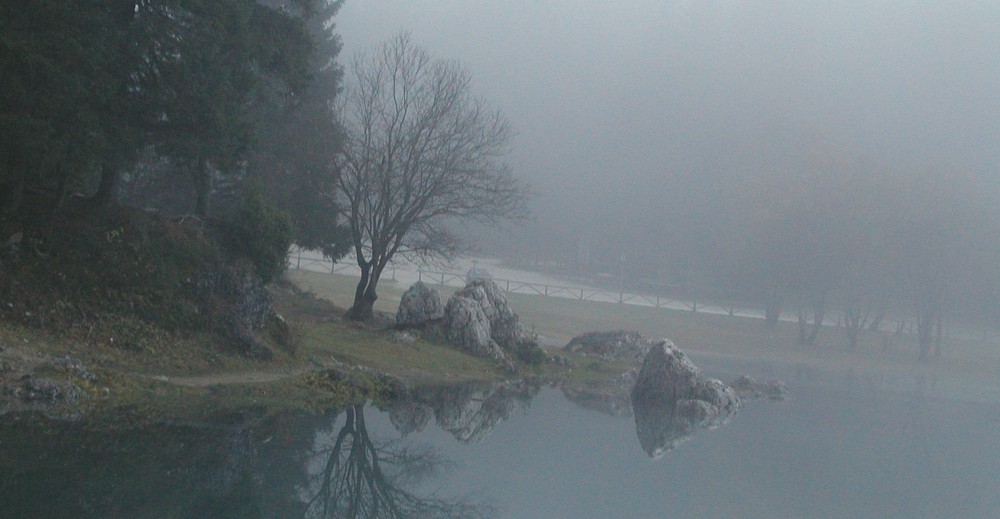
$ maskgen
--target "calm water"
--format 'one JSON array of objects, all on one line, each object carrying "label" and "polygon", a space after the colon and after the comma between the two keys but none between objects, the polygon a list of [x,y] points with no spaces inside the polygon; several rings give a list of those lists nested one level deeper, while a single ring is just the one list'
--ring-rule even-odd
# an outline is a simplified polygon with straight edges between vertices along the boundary
[{"label": "calm water", "polygon": [[[651,460],[638,444],[633,416],[611,416],[571,403],[559,389],[527,387],[424,389],[381,409],[361,404],[319,416],[293,415],[266,418],[251,409],[205,423],[144,424],[140,422],[89,420],[66,424],[29,417],[0,417],[0,517],[465,517],[492,516],[524,518],[691,517],[790,518],[827,517],[1000,518],[1000,407],[990,390],[959,388],[913,379],[814,373],[785,368],[792,395],[785,402],[751,401],[728,425],[699,433],[658,460]],[[706,365],[708,375],[729,378],[729,371],[748,367],[721,366],[715,371]]]}]

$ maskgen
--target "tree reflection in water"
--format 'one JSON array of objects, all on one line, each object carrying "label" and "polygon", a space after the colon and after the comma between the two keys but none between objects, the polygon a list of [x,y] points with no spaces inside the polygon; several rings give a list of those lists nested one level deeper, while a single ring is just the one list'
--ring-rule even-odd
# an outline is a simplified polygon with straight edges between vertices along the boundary
[{"label": "tree reflection in water", "polygon": [[376,442],[370,437],[365,422],[363,405],[357,404],[347,408],[345,422],[331,443],[317,452],[314,459],[321,462],[322,470],[312,475],[304,491],[307,501],[306,518],[472,518],[496,516],[495,509],[490,505],[470,502],[464,499],[446,499],[433,496],[423,497],[406,488],[445,468],[447,464],[434,450],[410,448],[394,442]]}]

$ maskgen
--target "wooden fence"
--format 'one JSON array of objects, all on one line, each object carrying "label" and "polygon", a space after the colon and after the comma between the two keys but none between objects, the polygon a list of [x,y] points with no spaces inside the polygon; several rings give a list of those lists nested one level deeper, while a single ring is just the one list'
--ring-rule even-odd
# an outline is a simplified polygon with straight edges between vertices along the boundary
[{"label": "wooden fence", "polygon": [[[728,303],[699,302],[691,298],[681,298],[585,287],[539,283],[499,278],[490,278],[507,293],[558,297],[583,301],[606,302],[669,309],[762,319],[764,313],[755,308]],[[357,275],[357,266],[347,262],[337,263],[323,257],[305,256],[293,249],[288,258],[289,268],[328,272],[332,274]],[[466,273],[418,268],[415,273],[418,281],[444,286],[461,287],[466,284]],[[979,339],[986,343],[1000,342],[1000,331],[945,327],[945,337],[972,339]],[[902,325],[900,332],[909,335],[916,334],[916,324],[912,319],[901,318],[884,322],[881,329],[886,332],[894,332],[897,326]],[[397,280],[397,268],[389,267],[382,276],[393,280]],[[841,327],[840,319],[835,322],[828,321],[830,326]],[[795,320],[783,317],[783,321]]]}]

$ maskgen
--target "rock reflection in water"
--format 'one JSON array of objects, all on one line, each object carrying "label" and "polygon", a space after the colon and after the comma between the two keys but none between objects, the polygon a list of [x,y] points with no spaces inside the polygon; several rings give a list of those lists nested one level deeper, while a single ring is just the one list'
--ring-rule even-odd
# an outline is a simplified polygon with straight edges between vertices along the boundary
[{"label": "rock reflection in water", "polygon": [[687,440],[699,429],[712,429],[724,424],[740,410],[741,401],[732,388],[717,380],[702,377],[699,369],[689,360],[685,354],[668,341],[661,341],[648,352],[630,396],[635,418],[637,435],[642,449],[651,457],[658,458]]},{"label": "rock reflection in water", "polygon": [[461,443],[478,443],[485,439],[498,423],[507,420],[515,409],[526,407],[531,398],[537,394],[539,388],[519,382],[507,382],[499,384],[484,386],[457,386],[420,388],[408,391],[390,405],[389,416],[394,427],[403,435],[424,430],[432,415],[437,425],[448,432]]},{"label": "rock reflection in water", "polygon": [[396,442],[377,442],[369,435],[364,416],[364,405],[352,405],[347,409],[345,421],[331,442],[319,449],[314,457],[320,470],[311,472],[310,482],[301,491],[307,498],[306,518],[471,518],[492,516],[496,513],[491,506],[459,499],[450,499],[420,495],[406,487],[443,469],[447,464],[435,451],[427,448],[408,447]]}]

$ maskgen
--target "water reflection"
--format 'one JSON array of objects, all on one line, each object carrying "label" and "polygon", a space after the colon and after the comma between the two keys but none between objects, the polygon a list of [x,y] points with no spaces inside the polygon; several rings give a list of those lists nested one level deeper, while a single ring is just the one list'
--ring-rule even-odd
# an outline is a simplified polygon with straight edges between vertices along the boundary
[{"label": "water reflection", "polygon": [[405,435],[424,430],[432,415],[437,425],[448,432],[461,443],[480,443],[487,437],[497,424],[508,419],[513,411],[519,408],[525,409],[539,390],[539,386],[517,381],[491,385],[475,385],[419,388],[409,391],[390,404],[389,417],[395,429]]},{"label": "water reflection", "polygon": [[324,460],[319,471],[313,472],[309,483],[302,491],[307,500],[306,518],[391,518],[472,518],[493,516],[496,512],[491,506],[458,499],[448,499],[431,496],[421,496],[406,487],[439,471],[447,464],[434,450],[427,448],[411,448],[396,442],[375,442],[369,433],[365,421],[363,405],[353,405],[347,409],[345,422],[331,442],[317,451],[316,457]]},{"label": "water reflection", "polygon": [[[292,413],[268,417],[253,409],[197,422],[143,423],[135,417],[91,417],[75,422],[59,422],[37,415],[6,415],[0,419],[0,517],[88,517],[294,518],[460,518],[492,517],[497,512],[492,505],[461,498],[444,497],[418,491],[422,482],[446,472],[450,465],[436,450],[400,441],[378,441],[369,433],[362,403],[319,415]],[[453,427],[457,438],[481,438],[509,405],[487,395],[480,412],[462,414],[450,403],[437,404],[443,416],[453,417],[440,423]],[[476,399],[481,392],[467,391],[464,398],[445,400],[455,403]]]},{"label": "water reflection", "polygon": [[147,423],[135,417],[89,418],[71,424],[26,415],[0,418],[0,517],[185,517],[196,518],[483,517],[499,514],[495,501],[513,517],[735,517],[997,517],[1000,501],[995,494],[999,406],[945,399],[917,378],[912,392],[872,391],[864,381],[822,389],[797,387],[792,399],[778,406],[760,402],[747,406],[735,421],[654,463],[644,463],[645,453],[664,453],[695,435],[711,422],[692,420],[696,410],[662,399],[659,410],[635,405],[634,420],[580,411],[553,391],[522,383],[410,390],[393,402],[350,406],[321,414],[290,413],[274,416],[252,409],[191,423]]}]

